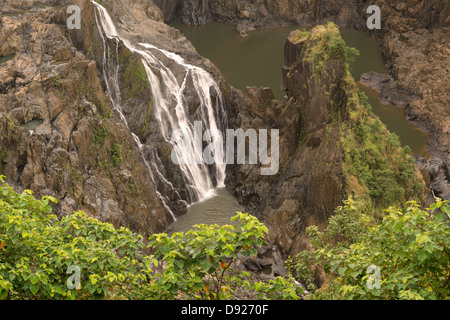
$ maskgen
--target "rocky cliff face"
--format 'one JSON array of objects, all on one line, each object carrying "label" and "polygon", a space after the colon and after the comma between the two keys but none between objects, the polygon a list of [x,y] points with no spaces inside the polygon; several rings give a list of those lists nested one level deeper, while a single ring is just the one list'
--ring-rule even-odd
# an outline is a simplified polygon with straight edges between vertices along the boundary
[{"label": "rocky cliff face", "polygon": [[[270,242],[281,250],[285,257],[306,248],[304,229],[311,224],[324,227],[328,218],[349,195],[361,202],[361,212],[371,211],[373,207],[380,207],[417,196],[421,199],[423,192],[422,177],[412,164],[412,159],[404,153],[397,142],[389,143],[389,133],[364,105],[349,71],[346,60],[352,52],[346,52],[338,30],[333,23],[315,28],[310,33],[298,31],[292,33],[285,44],[285,65],[283,69],[283,85],[288,97],[287,103],[272,100],[270,89],[249,88],[243,93],[237,92],[234,98],[239,108],[235,125],[244,129],[249,128],[269,127],[280,129],[280,169],[278,175],[262,177],[255,166],[229,166],[228,189],[233,192],[237,199],[268,225]],[[384,184],[392,190],[382,195],[378,189]],[[407,175],[406,181],[402,181],[402,172]],[[372,169],[356,169],[364,167]]]},{"label": "rocky cliff face", "polygon": [[[93,5],[87,0],[56,2],[51,0],[38,2],[31,1],[1,2],[0,39],[0,90],[1,134],[0,145],[0,171],[16,189],[30,188],[39,196],[50,194],[60,200],[55,210],[57,214],[64,215],[78,209],[83,210],[101,220],[111,222],[116,226],[127,226],[145,235],[166,230],[174,220],[158,195],[163,195],[165,202],[175,214],[183,214],[190,199],[185,189],[186,185],[178,168],[170,159],[171,146],[163,140],[153,112],[152,103],[153,99],[141,57],[127,49],[123,42],[109,41],[104,44]],[[200,66],[214,76],[225,93],[231,90],[214,65],[197,54],[191,44],[176,30],[162,23],[162,12],[150,1],[124,1],[105,4],[121,34],[132,43],[144,42],[156,44],[159,48],[180,54],[188,64]],[[82,13],[81,29],[68,30],[66,9],[69,4],[79,5]],[[191,107],[191,116],[198,114],[199,102],[189,82],[184,97]],[[109,70],[104,69],[105,61],[117,66],[117,90],[108,89]],[[120,97],[125,123],[110,101]],[[148,163],[158,168],[159,175],[150,175]],[[144,147],[138,148],[133,135],[137,136]],[[175,77],[181,77],[183,73],[174,70]],[[161,54],[160,59],[168,59]]]},{"label": "rocky cliff face", "polygon": [[410,121],[430,135],[429,144],[427,148],[430,155],[429,160],[418,157],[417,165],[426,170],[431,177],[430,184],[434,191],[435,195],[450,200],[450,98],[449,94],[450,90],[450,47],[450,2],[438,0],[430,1],[381,1],[374,2],[382,8],[383,26],[381,35],[381,41],[385,57],[393,79],[381,86],[381,91],[386,87],[391,88],[381,98],[394,99],[398,92],[407,92],[408,96],[413,98],[412,101],[400,102],[405,108],[407,116]]},{"label": "rocky cliff face", "polygon": [[204,0],[200,1],[190,0],[156,0],[155,2],[161,9],[163,13],[165,21],[170,21],[179,16],[184,23],[197,25],[207,23],[213,21],[223,22],[234,26],[244,34],[247,31],[257,28],[290,24],[299,25],[310,25],[327,22],[331,19],[335,20],[338,25],[345,26],[352,26],[361,25],[363,21],[353,19],[355,16],[359,16],[358,10],[361,6],[361,1],[354,0],[350,1],[336,0],[321,1],[315,0],[289,1],[291,0],[236,0]]},{"label": "rocky cliff face", "polygon": [[1,153],[0,166],[2,174],[6,175],[9,183],[19,190],[27,188],[33,190],[37,196],[52,195],[60,201],[54,211],[61,216],[80,209],[101,220],[110,222],[117,226],[126,226],[145,235],[165,230],[172,221],[157,196],[151,178],[130,131],[113,110],[109,99],[101,82],[101,54],[103,48],[96,30],[93,9],[88,1],[77,1],[83,12],[83,35],[67,32],[65,8],[53,1],[18,1],[14,2],[0,3],[1,18],[0,23],[0,56],[2,60],[0,67],[0,112],[1,132],[0,145]]}]

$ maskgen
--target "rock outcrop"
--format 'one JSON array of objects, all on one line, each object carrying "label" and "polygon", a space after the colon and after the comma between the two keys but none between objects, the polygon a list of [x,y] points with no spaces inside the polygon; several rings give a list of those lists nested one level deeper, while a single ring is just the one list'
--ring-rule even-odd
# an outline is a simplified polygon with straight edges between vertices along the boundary
[{"label": "rock outcrop", "polygon": [[[349,70],[347,59],[351,52],[347,52],[334,23],[314,28],[310,33],[298,31],[292,32],[285,46],[285,65],[283,69],[283,85],[288,97],[286,102],[275,101],[268,88],[248,88],[245,93],[235,92],[234,99],[239,107],[235,125],[244,129],[253,128],[280,128],[280,170],[276,176],[260,176],[260,168],[253,166],[230,166],[227,183],[229,189],[241,203],[268,225],[270,243],[280,248],[284,258],[308,247],[304,231],[307,226],[316,225],[323,228],[337,206],[350,195],[365,204],[360,208],[363,212],[373,207],[379,207],[417,197],[422,200],[424,182],[420,174],[412,164],[413,159],[405,154],[397,141],[388,142],[390,135],[381,123],[365,108]],[[384,183],[393,189],[381,196],[379,188]],[[407,181],[402,181],[401,172],[407,175]],[[366,175],[371,177],[366,181]]]},{"label": "rock outcrop", "polygon": [[[378,0],[371,3],[361,0],[346,1],[334,0],[324,1],[312,0],[292,1],[286,0],[258,1],[240,0],[236,1],[224,0],[204,0],[200,1],[182,0],[159,1],[155,3],[162,8],[165,22],[180,17],[185,24],[203,24],[213,21],[226,23],[235,26],[243,36],[250,30],[267,27],[289,25],[310,26],[332,21],[341,27],[351,27],[368,32],[380,40],[391,79],[388,89],[381,94],[388,100],[394,101],[405,107],[408,120],[431,136],[427,150],[434,162],[439,161],[444,170],[449,171],[450,147],[450,114],[449,93],[450,25],[450,3],[444,0],[418,1],[413,0],[403,1]],[[382,30],[367,30],[366,23],[367,15],[366,10],[369,5],[377,5],[381,8]],[[435,190],[438,196],[450,193],[450,180],[439,184],[440,188]]]}]

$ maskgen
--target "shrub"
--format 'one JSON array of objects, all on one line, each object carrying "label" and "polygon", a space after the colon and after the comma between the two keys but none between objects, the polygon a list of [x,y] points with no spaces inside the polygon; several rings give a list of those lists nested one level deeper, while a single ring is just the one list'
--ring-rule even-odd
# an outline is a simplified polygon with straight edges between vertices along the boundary
[{"label": "shrub", "polygon": [[103,145],[105,141],[108,137],[109,135],[107,130],[105,126],[101,126],[97,127],[94,127],[93,132],[93,136],[94,142],[98,144],[99,146],[103,146]]},{"label": "shrub", "polygon": [[[84,213],[78,212],[58,220],[52,213],[51,203],[57,203],[53,197],[44,197],[40,200],[36,200],[29,189],[19,195],[11,189],[8,184],[4,184],[0,189],[0,299],[86,299],[101,298],[113,293],[118,296],[131,297],[131,287],[144,279],[137,271],[141,258],[142,237],[124,228],[116,229],[111,225],[89,217]],[[67,282],[70,275],[66,273],[69,266],[78,266],[81,272],[80,287],[74,289],[68,289]],[[4,181],[0,176],[0,183]]]},{"label": "shrub", "polygon": [[[316,299],[450,299],[449,285],[450,273],[450,228],[444,220],[446,214],[450,219],[450,206],[438,198],[436,203],[423,211],[415,202],[407,202],[407,209],[403,210],[392,207],[386,210],[387,214],[379,225],[374,225],[363,215],[356,215],[354,202],[348,200],[330,220],[329,225],[324,232],[320,232],[315,226],[309,227],[307,231],[315,248],[312,252],[302,252],[296,258],[295,269],[310,280],[312,275],[308,273],[310,263],[321,266],[328,275],[329,280],[310,297]],[[371,272],[379,267],[380,277],[378,284]],[[436,210],[440,213],[433,214]]]},{"label": "shrub", "polygon": [[260,297],[271,298],[299,299],[299,293],[303,292],[301,287],[296,285],[293,280],[277,278],[268,284],[260,282],[250,284],[246,278],[249,274],[245,272],[239,272],[231,269],[239,254],[250,256],[256,255],[256,248],[264,243],[263,235],[269,230],[254,217],[239,212],[231,221],[238,220],[239,224],[220,226],[216,225],[208,226],[203,224],[194,226],[194,229],[184,233],[175,233],[169,237],[165,234],[157,234],[150,237],[150,246],[158,248],[154,257],[160,258],[167,264],[163,272],[152,276],[163,293],[159,292],[160,298],[173,299],[180,294],[187,299],[226,299],[232,297],[234,289],[238,287],[245,287],[259,291]]},{"label": "shrub", "polygon": [[111,148],[110,151],[111,162],[113,166],[118,167],[119,167],[122,162],[122,146],[118,143],[114,143]]},{"label": "shrub", "polygon": [[[170,237],[166,234],[158,234],[151,236],[148,247],[156,253],[152,255],[144,254],[143,236],[134,234],[126,228],[115,229],[111,224],[98,221],[79,211],[59,220],[52,213],[51,203],[57,203],[53,197],[44,197],[40,200],[35,199],[29,189],[19,195],[0,177],[0,299],[153,299],[188,297],[195,299],[222,299],[232,297],[234,287],[243,286],[250,290],[256,290],[262,298],[298,299],[302,289],[292,278],[276,278],[268,283],[256,282],[251,284],[245,278],[248,273],[231,270],[238,254],[249,255],[257,254],[254,246],[262,245],[267,228],[254,217],[243,213],[239,213],[232,219],[238,222],[236,226],[226,225],[221,227],[201,225],[186,233],[175,233]],[[79,268],[79,281],[75,281],[71,274],[74,268]],[[161,264],[165,265],[162,271],[155,271]]]}]

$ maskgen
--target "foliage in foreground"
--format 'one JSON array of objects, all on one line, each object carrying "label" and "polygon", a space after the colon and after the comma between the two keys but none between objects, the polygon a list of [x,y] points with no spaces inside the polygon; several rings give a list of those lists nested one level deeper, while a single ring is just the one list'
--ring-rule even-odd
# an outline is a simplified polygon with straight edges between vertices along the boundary
[{"label": "foliage in foreground", "polygon": [[273,280],[268,284],[257,282],[252,284],[247,280],[249,273],[232,270],[232,266],[238,260],[238,255],[249,256],[255,256],[257,252],[255,247],[260,247],[264,242],[264,235],[267,231],[267,227],[258,221],[255,217],[238,212],[231,220],[238,220],[239,224],[222,226],[214,225],[209,226],[202,224],[185,233],[175,233],[169,237],[165,234],[157,234],[150,237],[150,246],[157,248],[155,257],[168,264],[163,272],[153,277],[156,281],[161,294],[166,298],[172,299],[181,294],[183,298],[196,299],[223,299],[232,298],[234,289],[241,286],[259,291],[259,297],[291,299],[298,299],[301,287],[295,285],[292,278],[288,280],[280,278]]},{"label": "foliage in foreground", "polygon": [[330,281],[322,285],[310,298],[319,299],[450,299],[450,249],[450,228],[444,218],[450,214],[450,206],[439,199],[427,209],[421,210],[415,202],[408,202],[406,211],[393,207],[389,208],[381,224],[375,225],[368,216],[360,214],[356,208],[355,202],[350,199],[346,201],[344,206],[337,209],[336,215],[330,218],[328,228],[321,233],[315,225],[306,229],[316,251],[303,251],[296,258],[294,267],[301,277],[309,282],[312,289],[310,265],[322,266]]},{"label": "foliage in foreground", "polygon": [[[110,224],[89,217],[81,211],[60,219],[51,214],[50,202],[57,202],[53,197],[45,197],[41,200],[35,199],[29,189],[19,195],[0,177],[0,299],[175,299],[180,298],[203,299],[223,299],[232,297],[235,288],[240,286],[249,290],[255,290],[260,298],[273,299],[298,299],[302,289],[294,283],[292,278],[277,278],[268,283],[257,282],[250,284],[245,273],[232,271],[231,266],[238,254],[255,255],[254,245],[261,245],[267,228],[254,217],[240,212],[233,218],[239,222],[236,226],[212,226],[200,225],[185,234],[177,232],[170,237],[165,234],[152,235],[148,246],[154,251],[154,255],[143,254],[145,246],[141,235],[137,235],[125,228],[116,229]],[[77,281],[75,266],[79,269],[79,281]]]}]

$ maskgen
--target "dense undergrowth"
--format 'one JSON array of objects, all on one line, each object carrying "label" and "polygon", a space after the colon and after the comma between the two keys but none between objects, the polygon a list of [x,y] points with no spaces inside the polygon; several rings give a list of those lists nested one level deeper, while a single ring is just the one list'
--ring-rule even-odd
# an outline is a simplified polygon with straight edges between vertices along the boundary
[{"label": "dense undergrowth", "polygon": [[[244,288],[262,299],[299,299],[304,290],[290,277],[273,279],[267,282],[250,281],[248,272],[234,270],[238,256],[256,255],[256,247],[262,245],[267,228],[254,217],[240,212],[232,219],[237,220],[237,225],[216,226],[199,225],[187,233],[161,234],[152,235],[147,246],[142,236],[122,227],[116,230],[113,225],[96,220],[79,211],[60,219],[53,215],[51,204],[57,201],[52,197],[44,197],[40,200],[35,199],[28,189],[19,195],[0,177],[0,299],[209,299],[232,299],[237,288]],[[154,253],[148,255],[148,249]]]},{"label": "dense undergrowth", "polygon": [[[313,293],[308,299],[383,299],[387,300],[408,299],[428,300],[450,299],[450,228],[447,221],[450,216],[450,206],[439,198],[430,208],[422,209],[414,201],[406,203],[406,209],[391,207],[387,209],[381,223],[377,224],[371,216],[360,213],[353,200],[349,198],[343,206],[337,208],[335,215],[330,218],[326,230],[320,232],[316,226],[308,227],[307,232],[314,246],[314,250],[306,250],[299,253],[292,262],[291,267],[308,286]],[[312,271],[317,268],[323,268],[327,276],[324,283],[315,283]]]}]

